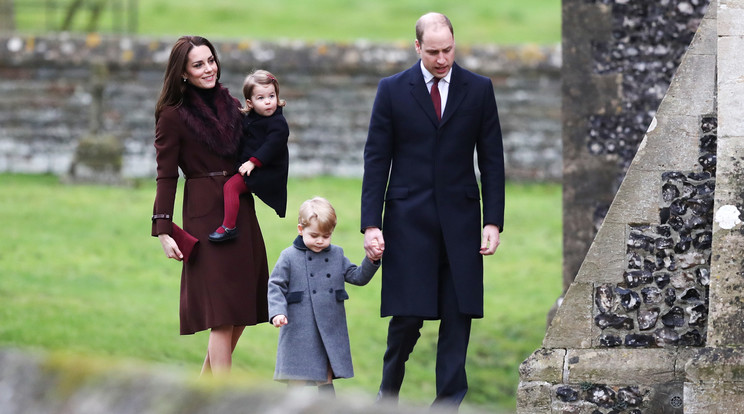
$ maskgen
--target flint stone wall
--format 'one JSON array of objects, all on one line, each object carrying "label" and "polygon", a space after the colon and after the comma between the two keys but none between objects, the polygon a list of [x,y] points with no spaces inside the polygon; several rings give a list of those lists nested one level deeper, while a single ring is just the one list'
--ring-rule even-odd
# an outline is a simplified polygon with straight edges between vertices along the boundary
[{"label": "flint stone wall", "polygon": [[563,161],[563,266],[564,292],[574,279],[620,185],[656,112],[708,6],[710,0],[564,0],[562,4],[563,34]]},{"label": "flint stone wall", "polygon": [[[174,38],[158,39],[139,37],[103,37],[93,34],[86,36],[25,37],[11,34],[0,35],[0,165],[0,172],[67,174],[78,140],[88,134],[91,125],[100,125],[99,133],[114,135],[122,141],[125,149],[121,172],[126,177],[154,177],[154,107],[161,88],[164,69]],[[418,59],[412,44],[336,44],[293,42],[222,41],[213,39],[222,65],[221,82],[242,102],[241,82],[252,69],[263,68],[274,72],[280,80],[282,96],[288,103],[285,113],[290,124],[290,174],[294,176],[318,175],[361,176],[363,148],[371,110],[379,79],[410,67]],[[457,60],[461,66],[490,77],[493,81],[503,129],[507,175],[510,179],[559,180],[561,176],[560,47],[514,46],[458,47]],[[98,112],[90,108],[96,101],[92,93],[94,67],[107,67],[108,80],[104,82],[101,107]],[[101,119],[91,120],[94,113],[100,113]]]},{"label": "flint stone wall", "polygon": [[744,92],[741,49],[744,45],[744,0],[713,0],[666,93],[643,138],[592,245],[552,322],[540,348],[520,366],[517,413],[666,414],[717,414],[741,412],[744,383],[744,309],[741,305],[741,293],[744,289],[742,251],[744,244],[741,216],[743,207],[744,125],[740,117]]}]

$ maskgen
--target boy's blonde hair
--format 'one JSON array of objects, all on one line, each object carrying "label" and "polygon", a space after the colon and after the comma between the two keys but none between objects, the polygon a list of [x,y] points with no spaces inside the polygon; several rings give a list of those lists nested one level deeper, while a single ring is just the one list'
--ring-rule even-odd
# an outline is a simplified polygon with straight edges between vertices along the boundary
[{"label": "boy's blonde hair", "polygon": [[[245,79],[243,85],[243,94],[246,100],[250,100],[256,85],[268,85],[273,84],[277,95],[278,107],[284,107],[287,103],[282,99],[280,99],[280,90],[278,80],[273,74],[268,71],[259,69],[249,74]],[[250,112],[251,108],[244,107],[240,110],[245,113]]]},{"label": "boy's blonde hair", "polygon": [[329,201],[321,197],[315,197],[302,203],[299,209],[299,214],[298,223],[303,229],[311,225],[312,220],[316,220],[319,230],[323,232],[333,232],[337,223],[337,219],[335,210]]}]

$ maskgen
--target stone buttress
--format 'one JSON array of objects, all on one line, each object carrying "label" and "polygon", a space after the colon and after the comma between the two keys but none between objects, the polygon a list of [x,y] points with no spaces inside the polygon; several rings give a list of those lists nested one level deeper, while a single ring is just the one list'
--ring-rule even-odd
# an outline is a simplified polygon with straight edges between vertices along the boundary
[{"label": "stone buttress", "polygon": [[712,2],[637,152],[598,233],[545,336],[542,347],[521,364],[517,411],[526,414],[549,413],[624,414],[678,413],[710,414],[744,412],[744,310],[741,303],[744,290],[744,229],[739,216],[744,204],[744,58],[744,0]]}]

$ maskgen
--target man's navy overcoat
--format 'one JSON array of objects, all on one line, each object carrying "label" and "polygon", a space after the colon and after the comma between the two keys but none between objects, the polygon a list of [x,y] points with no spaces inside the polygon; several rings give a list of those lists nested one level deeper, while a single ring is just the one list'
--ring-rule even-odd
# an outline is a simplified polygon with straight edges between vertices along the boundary
[{"label": "man's navy overcoat", "polygon": [[[373,108],[364,156],[365,163],[361,205],[361,228],[378,227],[382,229],[385,241],[382,281],[381,316],[415,316],[438,319],[438,271],[441,253],[445,248],[452,272],[460,311],[473,317],[483,317],[483,262],[479,251],[482,225],[493,224],[503,229],[504,201],[504,169],[502,136],[491,79],[473,73],[453,64],[448,96],[442,119],[438,121],[421,70],[420,61],[409,69],[380,81]],[[474,150],[480,174],[480,191],[474,164]]]}]

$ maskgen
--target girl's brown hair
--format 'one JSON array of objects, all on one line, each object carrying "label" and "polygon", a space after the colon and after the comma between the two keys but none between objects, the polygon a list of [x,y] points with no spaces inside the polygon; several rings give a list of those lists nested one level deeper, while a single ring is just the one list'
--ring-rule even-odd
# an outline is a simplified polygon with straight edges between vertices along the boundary
[{"label": "girl's brown hair", "polygon": [[214,47],[207,39],[199,36],[181,36],[174,45],[171,51],[165,72],[163,86],[159,99],[156,106],[155,115],[156,121],[164,107],[169,106],[180,106],[183,102],[183,98],[186,87],[186,83],[183,78],[188,62],[188,54],[194,47],[203,46],[207,46],[210,50],[214,58],[217,65],[217,81],[219,81],[221,74],[221,66]]},{"label": "girl's brown hair", "polygon": [[[276,77],[268,71],[259,69],[249,74],[245,79],[243,85],[243,94],[246,100],[250,100],[256,85],[269,85],[273,83],[277,97],[279,107],[283,107],[286,105],[286,101],[280,98],[280,90],[278,81]],[[245,113],[250,112],[250,108],[244,106],[242,110]]]}]

